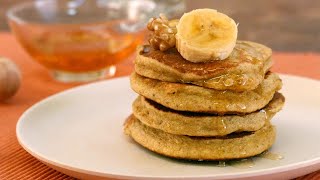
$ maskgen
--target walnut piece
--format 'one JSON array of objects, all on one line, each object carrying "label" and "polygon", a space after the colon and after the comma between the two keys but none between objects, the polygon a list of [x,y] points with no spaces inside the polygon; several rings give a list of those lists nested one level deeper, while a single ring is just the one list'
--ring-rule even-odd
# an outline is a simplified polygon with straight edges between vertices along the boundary
[{"label": "walnut piece", "polygon": [[170,48],[175,46],[176,42],[175,35],[177,32],[176,26],[179,20],[178,19],[172,20],[169,21],[162,13],[159,18],[151,18],[148,23],[147,26],[148,30],[152,32],[150,37],[149,39],[149,43],[154,49],[158,49],[161,51],[165,51]]}]

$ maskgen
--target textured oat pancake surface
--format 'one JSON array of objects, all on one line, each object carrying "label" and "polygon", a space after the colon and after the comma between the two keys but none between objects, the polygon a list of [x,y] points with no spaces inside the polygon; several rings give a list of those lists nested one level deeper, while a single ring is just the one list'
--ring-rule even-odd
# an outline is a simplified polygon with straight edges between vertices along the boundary
[{"label": "textured oat pancake surface", "polygon": [[137,143],[154,152],[167,156],[181,159],[202,160],[222,160],[244,158],[253,156],[261,153],[271,147],[274,142],[276,132],[274,127],[268,124],[259,130],[252,133],[245,133],[233,134],[219,138],[207,137],[195,137],[169,134],[163,131],[146,126],[132,115],[128,119],[125,124],[125,133],[133,138]]},{"label": "textured oat pancake surface", "polygon": [[238,41],[232,53],[227,59],[219,61],[214,61],[206,63],[193,63],[184,59],[178,52],[177,50],[173,48],[164,52],[158,50],[154,50],[148,46],[143,46],[138,52],[135,62],[135,72],[143,76],[164,81],[171,82],[190,83],[205,87],[221,90],[233,90],[237,91],[252,90],[254,89],[263,81],[265,73],[269,70],[272,64],[271,56],[272,52],[271,49],[263,45],[257,43],[246,41]]},{"label": "textured oat pancake surface", "polygon": [[226,91],[211,89],[189,84],[173,83],[161,81],[141,76],[136,73],[132,73],[130,80],[132,89],[139,94],[164,106],[172,109],[181,111],[202,112],[218,114],[237,114],[253,112],[262,108],[270,102],[275,92],[281,89],[282,83],[278,75],[271,73],[266,74],[265,78],[257,88],[251,91],[237,92],[225,90]]},{"label": "textured oat pancake surface", "polygon": [[273,116],[279,111],[280,111],[284,103],[284,97],[280,93],[276,93],[273,99],[267,106],[262,109],[252,113],[240,116],[238,115],[231,115],[221,116],[177,111],[167,108],[155,102],[140,96],[133,102],[133,114],[143,123],[148,126],[173,134],[195,136],[223,136],[234,132],[251,131],[257,131],[270,121]]}]

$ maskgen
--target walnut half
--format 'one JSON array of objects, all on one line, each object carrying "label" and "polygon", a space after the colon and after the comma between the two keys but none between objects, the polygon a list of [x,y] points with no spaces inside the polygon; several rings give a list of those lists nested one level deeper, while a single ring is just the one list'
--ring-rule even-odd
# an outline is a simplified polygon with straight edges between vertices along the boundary
[{"label": "walnut half", "polygon": [[149,39],[149,43],[154,49],[158,49],[161,51],[165,51],[170,48],[175,46],[176,42],[175,35],[177,33],[176,24],[177,26],[179,19],[171,20],[170,21],[162,14],[161,13],[159,18],[151,18],[148,23],[147,26],[148,30],[152,32],[150,37]]}]

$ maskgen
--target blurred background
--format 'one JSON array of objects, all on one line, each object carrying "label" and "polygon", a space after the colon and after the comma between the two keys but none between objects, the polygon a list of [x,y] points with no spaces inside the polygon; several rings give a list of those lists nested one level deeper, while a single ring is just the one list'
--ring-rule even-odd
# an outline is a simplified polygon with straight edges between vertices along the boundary
[{"label": "blurred background", "polygon": [[[242,39],[256,41],[267,45],[278,51],[311,52],[320,52],[320,0],[276,0],[272,1],[266,0],[223,0],[185,0],[187,11],[194,9],[207,7],[216,9],[232,17],[235,21],[239,23],[239,39]],[[0,31],[8,31],[8,27],[5,16],[7,8],[24,0],[0,0]],[[163,0],[167,2],[171,0]]]}]

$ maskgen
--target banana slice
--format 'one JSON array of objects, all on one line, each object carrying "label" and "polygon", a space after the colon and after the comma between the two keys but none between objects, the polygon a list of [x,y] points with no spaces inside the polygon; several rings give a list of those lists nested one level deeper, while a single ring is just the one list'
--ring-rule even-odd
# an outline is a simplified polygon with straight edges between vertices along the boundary
[{"label": "banana slice", "polygon": [[227,58],[230,54],[235,46],[237,37],[237,26],[234,20],[224,14],[220,13],[213,9],[197,9],[183,15],[180,20],[177,26],[176,43],[176,47],[182,56],[187,60],[194,62],[205,62],[215,60],[222,60]]}]

